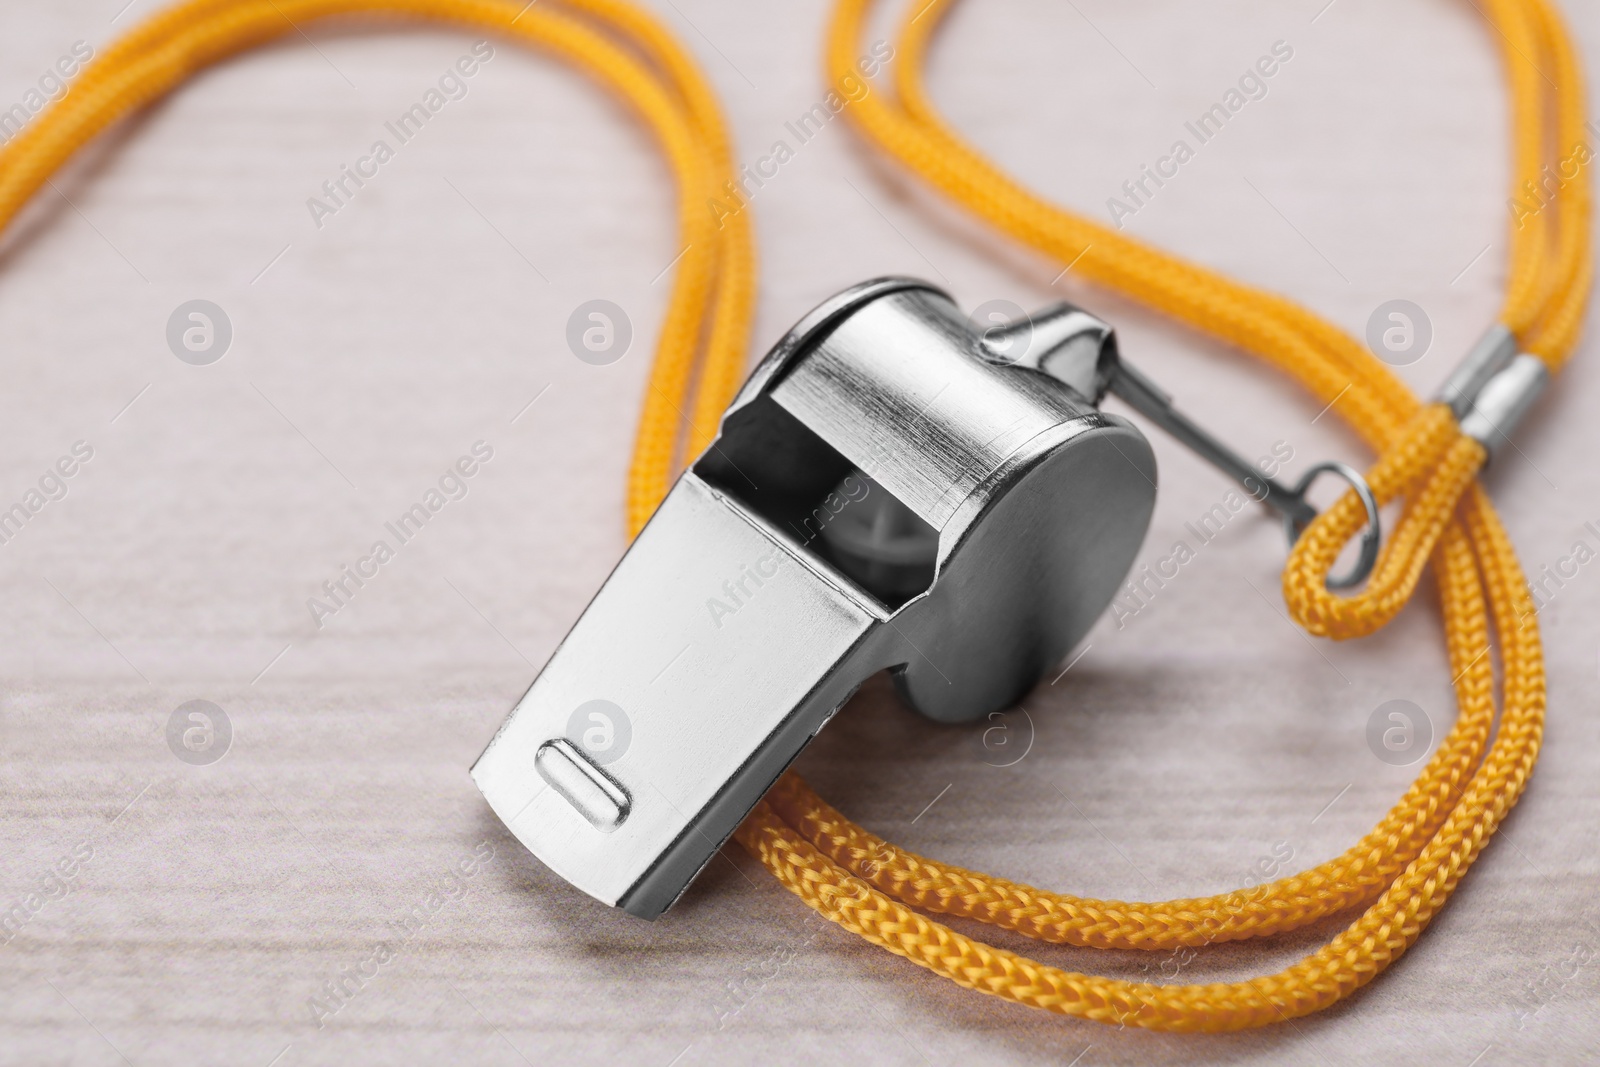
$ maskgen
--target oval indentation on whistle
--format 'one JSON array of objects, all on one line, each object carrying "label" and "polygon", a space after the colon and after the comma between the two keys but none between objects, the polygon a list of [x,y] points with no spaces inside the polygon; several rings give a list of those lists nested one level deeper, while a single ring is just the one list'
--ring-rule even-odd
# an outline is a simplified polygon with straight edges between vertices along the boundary
[{"label": "oval indentation on whistle", "polygon": [[536,753],[535,764],[540,777],[600,832],[609,833],[618,828],[629,814],[631,804],[628,795],[619,784],[586,757],[582,751],[566,738],[556,738],[543,743]]}]

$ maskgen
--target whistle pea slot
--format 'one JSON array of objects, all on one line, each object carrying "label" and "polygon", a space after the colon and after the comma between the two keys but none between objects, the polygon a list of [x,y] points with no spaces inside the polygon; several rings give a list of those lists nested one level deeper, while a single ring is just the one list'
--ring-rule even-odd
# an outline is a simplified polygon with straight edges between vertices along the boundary
[{"label": "whistle pea slot", "polygon": [[928,589],[934,580],[939,533],[867,475],[858,471],[846,476],[825,501],[825,505],[838,502],[840,506],[822,529],[823,542],[837,566],[892,607],[897,607]]},{"label": "whistle pea slot", "polygon": [[694,472],[711,485],[740,501],[815,557],[893,610],[929,589],[934,577],[939,532],[769,396],[761,398],[728,417],[718,440],[694,466]]}]

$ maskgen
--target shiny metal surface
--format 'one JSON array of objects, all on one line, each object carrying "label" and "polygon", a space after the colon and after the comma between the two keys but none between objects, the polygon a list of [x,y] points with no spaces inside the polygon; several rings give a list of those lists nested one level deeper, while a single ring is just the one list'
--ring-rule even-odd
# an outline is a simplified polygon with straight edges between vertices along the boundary
[{"label": "shiny metal surface", "polygon": [[[1375,565],[1381,544],[1381,515],[1376,495],[1363,475],[1348,465],[1331,461],[1317,464],[1306,470],[1292,490],[1301,500],[1322,473],[1333,473],[1345,480],[1358,495],[1367,514],[1368,522],[1362,533],[1357,557],[1348,571],[1341,575],[1328,575],[1324,582],[1329,589],[1350,588],[1367,579]],[[1292,547],[1303,531],[1304,524],[1285,513],[1283,520],[1286,537]]]},{"label": "shiny metal surface", "polygon": [[[600,900],[651,918],[671,903],[804,744],[864,677],[894,658],[883,639],[883,610],[789,544],[757,517],[692,473],[684,475],[472,770],[488,802],[519,840],[556,872]],[[565,734],[574,708],[600,698],[619,708],[630,736],[626,751],[604,766],[605,773],[630,797],[631,811],[608,833],[535,770],[539,749],[561,737],[580,749],[584,738]],[[742,579],[751,596],[735,600],[725,589]],[[709,600],[730,606],[732,613],[708,609]]]},{"label": "shiny metal surface", "polygon": [[[1373,492],[1363,475],[1341,462],[1315,465],[1292,487],[1270,477],[1179,410],[1170,395],[1121,357],[1113,329],[1098,318],[1069,304],[1060,303],[1006,325],[991,328],[984,333],[983,348],[992,362],[1035,369],[1054,377],[1097,406],[1107,393],[1113,394],[1239,484],[1255,500],[1276,510],[1282,517],[1290,546],[1318,513],[1305,494],[1320,473],[1333,472],[1344,478],[1362,498],[1369,517],[1357,557],[1346,573],[1326,579],[1329,589],[1357,586],[1371,574],[1381,543],[1381,520]],[[1509,332],[1491,330],[1452,379],[1462,388],[1478,389],[1508,357],[1502,351]]]},{"label": "shiny metal surface", "polygon": [[547,741],[539,747],[535,757],[535,766],[541,778],[602,833],[609,833],[622,824],[631,808],[631,801],[624,789],[590,760],[579,747],[563,736]]},{"label": "shiny metal surface", "polygon": [[[940,721],[969,721],[1012,704],[1077,642],[1105,609],[1142,543],[1154,502],[1156,471],[1149,444],[1131,423],[1093,408],[1094,378],[1077,377],[1091,395],[1054,378],[1049,367],[996,365],[949,299],[921,282],[888,278],[850,289],[808,316],[764,359],[725,416],[720,436],[676,486],[472,769],[480,790],[511,831],[551,868],[596,898],[649,918],[667,908],[787,765],[867,676],[889,668],[910,705]],[[876,492],[891,495],[896,542],[938,545],[923,588],[880,586],[833,555],[826,526]],[[587,749],[578,709],[615,708],[603,755]],[[1062,351],[1105,325],[1085,315],[1055,338]],[[1079,343],[1080,356],[1099,366],[1099,348]]]},{"label": "shiny metal surface", "polygon": [[1014,323],[986,331],[982,350],[993,362],[1038,370],[1066,384],[1097,407],[1111,383],[1119,358],[1115,335],[1111,325],[1065,301],[1026,316]]},{"label": "shiny metal surface", "polygon": [[847,289],[806,316],[761,362],[724,416],[718,437],[679,481],[472,769],[479,788],[513,833],[550,867],[595,898],[647,918],[665,911],[798,753],[869,675],[888,668],[907,704],[938,722],[967,722],[1012,705],[1090,629],[1121,584],[1145,536],[1157,489],[1150,445],[1133,425],[1096,407],[1108,391],[1119,396],[1284,514],[1292,532],[1316,516],[1304,494],[1317,473],[1334,469],[1362,492],[1372,518],[1352,582],[1366,577],[1377,548],[1376,505],[1359,474],[1339,464],[1315,467],[1293,489],[1274,482],[1176,410],[1169,396],[1119,358],[1114,332],[1101,319],[1065,304],[979,334],[944,293],[915,280],[888,277]]},{"label": "shiny metal surface", "polygon": [[1547,386],[1550,377],[1546,364],[1539,357],[1525,353],[1517,355],[1495,374],[1487,379],[1470,399],[1469,407],[1460,417],[1461,431],[1484,446],[1492,459],[1515,432],[1522,419]]},{"label": "shiny metal surface", "polygon": [[1487,382],[1507,366],[1517,354],[1517,338],[1504,324],[1494,323],[1474,345],[1442,386],[1437,398],[1451,407],[1459,422],[1471,409],[1474,401]]}]

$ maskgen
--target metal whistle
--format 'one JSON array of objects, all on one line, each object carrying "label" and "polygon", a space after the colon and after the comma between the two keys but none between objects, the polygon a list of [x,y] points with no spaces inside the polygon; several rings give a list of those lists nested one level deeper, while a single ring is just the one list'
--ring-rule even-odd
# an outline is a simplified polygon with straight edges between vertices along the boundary
[{"label": "metal whistle", "polygon": [[1297,526],[1314,516],[1300,487],[1273,483],[1174,411],[1167,396],[1121,362],[1110,326],[1067,304],[991,330],[972,326],[947,295],[920,280],[890,278],[851,287],[805,316],[763,359],[724,416],[719,436],[677,483],[471,770],[488,803],[516,837],[557,874],[602,902],[651,919],[667,909],[802,749],[869,676],[888,668],[907,704],[937,722],[967,722],[1014,704],[1087,633],[1123,582],[1145,537],[1156,497],[1156,465],[1150,445],[1133,423],[1097,408],[1109,391],[1172,430]]}]

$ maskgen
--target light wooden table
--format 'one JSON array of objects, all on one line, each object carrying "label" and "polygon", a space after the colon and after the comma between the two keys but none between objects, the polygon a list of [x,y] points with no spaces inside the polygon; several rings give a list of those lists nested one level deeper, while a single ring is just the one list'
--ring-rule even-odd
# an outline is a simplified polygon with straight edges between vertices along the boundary
[{"label": "light wooden table", "polygon": [[[1542,614],[1552,680],[1548,744],[1529,794],[1427,935],[1390,973],[1339,1008],[1290,1026],[1225,1038],[1158,1036],[1053,1018],[954,988],[821,922],[733,847],[662,921],[648,925],[594,904],[539,866],[490,815],[465,770],[622,551],[622,474],[675,248],[669,178],[642,128],[578,74],[503,44],[434,120],[318,229],[306,204],[474,44],[457,32],[317,30],[222,66],[100,144],[46,193],[0,246],[0,507],[21,499],[80,440],[94,455],[1,551],[0,903],[25,909],[0,951],[0,1064],[710,1063],[1589,1063],[1597,1040],[1600,561],[1582,567]],[[1280,39],[1295,52],[1269,87],[1132,219],[1129,231],[1301,300],[1355,332],[1385,299],[1413,299],[1431,314],[1434,348],[1402,374],[1430,391],[1494,314],[1504,279],[1506,102],[1490,33],[1471,4],[1237,0],[1213,4],[991,1],[956,12],[930,71],[938,98],[959,126],[1037,189],[1094,213]],[[911,849],[1065,891],[1149,900],[1238,887],[1262,861],[1311,866],[1354,842],[1404,790],[1414,770],[1380,763],[1364,741],[1368,716],[1387,699],[1414,700],[1442,733],[1453,716],[1432,587],[1379,638],[1314,646],[1284,620],[1276,587],[1284,547],[1269,517],[1238,517],[1126,626],[1104,622],[1071,673],[1028,698],[1034,745],[1014,768],[991,767],[978,727],[941,728],[914,718],[875,683],[828,729],[802,763],[825,797]],[[1292,470],[1324,457],[1369,458],[1321,406],[1224,351],[1018,251],[916,187],[836,122],[798,149],[755,199],[764,279],[754,352],[829,293],[875,273],[926,274],[972,304],[1076,298],[1116,321],[1128,353],[1249,454],[1292,447]],[[825,4],[671,0],[658,6],[720,87],[745,161],[763,156],[818,99]],[[1489,480],[1530,571],[1557,562],[1600,516],[1594,416],[1600,393],[1592,341]],[[0,107],[8,107],[79,40],[97,49],[154,8],[150,0],[11,3],[0,16]],[[494,455],[454,500],[320,628],[306,604],[480,440]],[[1156,560],[1228,487],[1159,435],[1164,491],[1144,555]],[[636,341],[620,363],[594,368],[565,348],[568,314],[595,297],[627,309]],[[167,348],[167,319],[192,298],[222,306],[235,334],[220,363],[188,366]],[[227,757],[208,767],[180,762],[167,744],[168,719],[191,699],[221,706],[234,733]],[[1333,933],[1326,926],[1271,946],[1227,945],[1182,968],[1183,980],[1228,979],[1284,966]],[[1082,971],[1158,976],[1162,961],[1001,940]],[[1573,0],[1563,5],[1596,66],[1600,13]],[[320,1023],[311,1001],[342,980],[355,991]]]}]

